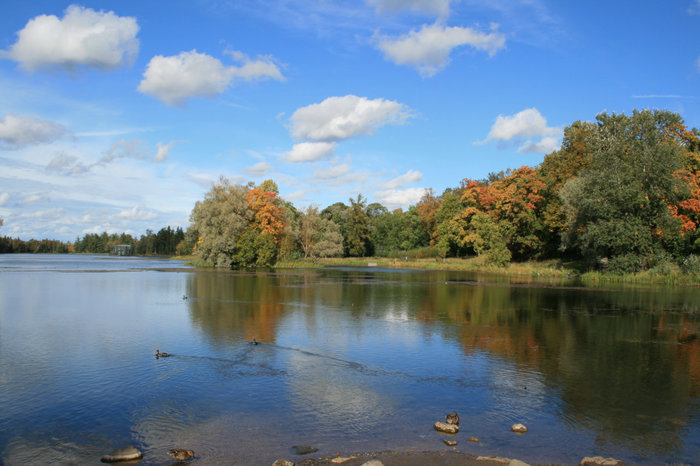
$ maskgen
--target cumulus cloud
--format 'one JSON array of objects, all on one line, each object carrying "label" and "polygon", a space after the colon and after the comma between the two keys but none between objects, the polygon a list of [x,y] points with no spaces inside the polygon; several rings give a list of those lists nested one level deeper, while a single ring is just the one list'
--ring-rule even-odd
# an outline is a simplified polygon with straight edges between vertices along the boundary
[{"label": "cumulus cloud", "polygon": [[34,144],[50,143],[58,139],[67,133],[66,128],[62,125],[54,122],[28,117],[24,117],[8,114],[4,119],[0,119],[0,141],[6,146],[10,148],[18,148]]},{"label": "cumulus cloud", "polygon": [[[560,128],[548,126],[546,120],[535,107],[519,111],[514,115],[509,116],[499,115],[493,125],[486,139],[475,144],[484,144],[491,141],[498,141],[502,142],[511,141],[518,143],[527,140],[518,150],[518,152],[539,152],[537,153],[549,152],[558,148],[560,139],[562,132]],[[532,138],[542,138],[538,141],[533,141]]]},{"label": "cumulus cloud", "polygon": [[410,110],[403,104],[393,101],[380,98],[374,99],[352,95],[348,95],[340,97],[330,97],[319,103],[297,109],[290,118],[290,132],[293,137],[300,140],[325,141],[338,141],[361,135],[370,135],[379,127],[389,124],[401,124],[412,116]]},{"label": "cumulus cloud", "polygon": [[381,188],[385,190],[390,190],[402,187],[406,184],[417,182],[422,179],[422,174],[418,171],[414,170],[410,170],[404,174],[394,178],[387,182],[380,185]]},{"label": "cumulus cloud", "polygon": [[209,55],[192,50],[173,56],[155,56],[149,62],[138,89],[142,93],[154,96],[166,104],[173,106],[183,105],[186,99],[196,97],[207,97],[212,98],[226,90],[235,78],[250,81],[268,78],[280,80],[284,80],[282,73],[271,57],[260,57],[256,60],[252,60],[240,52],[229,52],[235,59],[242,62],[242,66],[226,66],[218,59]]},{"label": "cumulus cloud", "polygon": [[390,13],[398,13],[406,11],[431,15],[436,15],[441,18],[446,18],[450,12],[450,0],[367,0],[367,4],[375,7],[375,11],[379,14]]},{"label": "cumulus cloud", "polygon": [[263,176],[269,172],[273,167],[268,162],[261,161],[249,167],[244,168],[242,171],[247,174],[253,177],[258,177]]},{"label": "cumulus cloud", "polygon": [[288,162],[311,162],[330,157],[333,153],[336,146],[336,142],[303,142],[301,143],[294,144],[293,149],[284,154],[284,159]]},{"label": "cumulus cloud", "polygon": [[544,137],[539,141],[528,141],[517,150],[521,153],[528,152],[541,153],[546,154],[554,151],[559,149],[561,145],[560,138],[556,137]]},{"label": "cumulus cloud", "polygon": [[116,214],[117,218],[128,220],[152,220],[157,218],[157,214],[153,212],[143,209],[137,206],[132,207],[134,208],[123,210]]},{"label": "cumulus cloud", "polygon": [[157,152],[153,159],[154,161],[159,162],[165,161],[169,157],[169,153],[176,142],[172,141],[167,144],[160,142],[157,143]]},{"label": "cumulus cloud", "polygon": [[139,42],[136,36],[139,30],[136,18],[118,16],[112,12],[97,11],[72,4],[65,10],[63,18],[52,15],[40,15],[28,21],[24,28],[17,33],[18,39],[9,49],[0,52],[0,57],[17,61],[23,69],[30,71],[45,67],[61,67],[73,69],[83,66],[89,68],[108,69],[117,67],[127,63],[132,63],[138,52]]},{"label": "cumulus cloud", "polygon": [[431,77],[447,66],[450,60],[450,54],[454,48],[467,45],[481,51],[486,51],[490,57],[505,47],[506,40],[505,36],[497,31],[497,25],[492,25],[491,32],[485,33],[466,27],[450,27],[436,23],[431,25],[423,25],[420,30],[413,30],[408,33],[396,38],[381,36],[376,36],[377,48],[383,52],[386,59],[398,65],[407,65],[416,68],[423,77]]},{"label": "cumulus cloud", "polygon": [[10,194],[6,192],[2,192],[4,193],[0,193],[0,206],[2,206],[6,205],[10,198]]},{"label": "cumulus cloud", "polygon": [[423,188],[409,188],[407,189],[391,189],[375,191],[374,196],[384,205],[389,209],[404,208],[417,204],[424,195],[427,189]]}]

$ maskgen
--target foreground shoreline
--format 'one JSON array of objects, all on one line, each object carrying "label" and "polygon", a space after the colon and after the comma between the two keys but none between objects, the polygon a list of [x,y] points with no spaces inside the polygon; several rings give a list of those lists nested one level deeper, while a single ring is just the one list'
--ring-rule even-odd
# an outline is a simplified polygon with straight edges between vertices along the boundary
[{"label": "foreground shoreline", "polygon": [[[507,465],[512,466],[543,465],[558,466],[560,463],[526,463],[520,460],[495,456],[478,456],[454,450],[447,451],[386,451],[363,453],[345,457],[341,456],[336,456],[316,458],[307,458],[293,462],[288,459],[289,463],[284,463],[281,459],[272,466],[295,464],[295,466],[329,466],[333,465],[352,466],[423,466],[427,465],[436,466],[500,466]],[[620,466],[626,464],[612,458],[598,457],[583,457],[578,464],[593,466],[597,465]]]}]

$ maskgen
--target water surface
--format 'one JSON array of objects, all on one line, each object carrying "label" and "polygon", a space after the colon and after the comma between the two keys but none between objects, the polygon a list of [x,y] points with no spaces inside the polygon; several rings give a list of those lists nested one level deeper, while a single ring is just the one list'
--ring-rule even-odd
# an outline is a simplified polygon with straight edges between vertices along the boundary
[{"label": "water surface", "polygon": [[[516,457],[529,462],[578,463],[583,456],[611,456],[636,464],[700,463],[700,348],[697,340],[700,292],[698,288],[584,288],[570,282],[538,285],[467,273],[348,269],[264,273],[196,271],[173,261],[96,256],[0,255],[0,462],[7,464],[99,464],[100,456],[119,446],[134,444],[145,453],[141,464],[173,464],[166,451],[178,447],[194,449],[200,464],[269,464],[278,458],[302,459],[289,451],[292,445],[310,444],[320,449],[314,456],[389,449],[445,450],[431,424],[457,410],[462,420],[457,449],[474,454]],[[528,425],[529,433],[516,436],[508,428],[517,421]],[[173,357],[155,359],[155,349],[172,353]],[[473,434],[482,440],[477,444],[465,440]]]}]

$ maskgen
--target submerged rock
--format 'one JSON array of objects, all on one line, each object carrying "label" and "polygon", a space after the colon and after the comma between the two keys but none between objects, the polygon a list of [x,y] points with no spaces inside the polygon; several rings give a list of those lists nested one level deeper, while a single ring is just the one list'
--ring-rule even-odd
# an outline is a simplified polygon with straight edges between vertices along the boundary
[{"label": "submerged rock", "polygon": [[580,466],[621,466],[625,464],[624,462],[615,459],[610,457],[606,458],[599,456],[594,457],[585,457],[580,461]]},{"label": "submerged rock", "polygon": [[455,446],[459,443],[457,441],[449,439],[443,439],[443,442],[448,446]]},{"label": "submerged rock", "polygon": [[293,450],[294,454],[300,455],[304,455],[316,452],[318,451],[318,448],[313,447],[309,445],[296,445],[292,447],[292,452]]},{"label": "submerged rock", "polygon": [[511,426],[511,430],[514,432],[519,433],[524,433],[528,431],[527,427],[525,425],[521,424],[515,424]]},{"label": "submerged rock", "polygon": [[446,415],[446,420],[447,424],[458,425],[459,425],[459,418],[458,414],[456,412]]},{"label": "submerged rock", "polygon": [[179,461],[185,461],[194,458],[195,454],[193,450],[179,449],[173,449],[169,451],[169,455]]},{"label": "submerged rock", "polygon": [[476,443],[480,442],[480,439],[474,436],[470,436],[467,440],[471,442],[475,442]]},{"label": "submerged rock", "polygon": [[113,463],[125,461],[131,461],[141,459],[143,455],[138,449],[132,446],[125,446],[117,449],[108,454],[101,457],[101,461],[107,463]]},{"label": "submerged rock", "polygon": [[434,425],[435,430],[446,433],[455,434],[459,431],[459,427],[458,425],[450,424],[443,422],[438,421]]}]

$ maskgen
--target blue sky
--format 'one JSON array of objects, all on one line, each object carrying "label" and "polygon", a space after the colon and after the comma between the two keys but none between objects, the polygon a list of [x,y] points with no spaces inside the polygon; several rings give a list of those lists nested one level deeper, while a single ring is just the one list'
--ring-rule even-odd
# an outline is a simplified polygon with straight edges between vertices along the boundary
[{"label": "blue sky", "polygon": [[536,165],[560,145],[563,128],[577,120],[593,120],[599,112],[631,113],[632,109],[659,108],[678,112],[690,127],[700,127],[700,0],[566,2],[550,0],[294,0],[229,1],[223,0],[84,2],[4,0],[0,22],[0,217],[6,220],[0,234],[16,237],[72,240],[87,233],[126,232],[136,235],[168,225],[186,227],[191,209],[222,175],[240,184],[273,178],[283,197],[301,208],[313,204],[322,207],[360,194],[391,209],[415,204],[428,187],[438,194],[466,178],[479,179],[499,170]]}]

